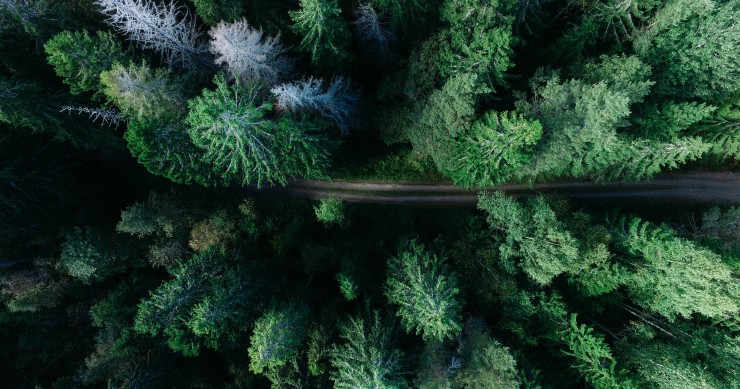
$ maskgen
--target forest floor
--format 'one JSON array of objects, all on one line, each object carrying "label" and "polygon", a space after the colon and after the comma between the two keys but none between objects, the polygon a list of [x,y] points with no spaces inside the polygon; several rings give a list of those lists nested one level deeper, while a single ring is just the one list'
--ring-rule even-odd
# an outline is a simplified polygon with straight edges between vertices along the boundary
[{"label": "forest floor", "polygon": [[[484,189],[488,191],[502,191],[515,197],[529,197],[538,194],[555,194],[563,198],[587,201],[603,201],[682,202],[728,204],[740,204],[740,173],[726,172],[693,172],[661,174],[648,181],[630,182],[607,182],[601,183],[585,180],[567,180],[534,185],[514,184],[502,185]],[[263,196],[275,196],[315,200],[332,197],[349,202],[409,205],[473,205],[477,203],[477,190],[470,190],[457,187],[449,183],[385,183],[358,181],[338,181],[294,180],[284,187],[264,187],[259,189],[255,186],[245,187],[247,192]]]}]

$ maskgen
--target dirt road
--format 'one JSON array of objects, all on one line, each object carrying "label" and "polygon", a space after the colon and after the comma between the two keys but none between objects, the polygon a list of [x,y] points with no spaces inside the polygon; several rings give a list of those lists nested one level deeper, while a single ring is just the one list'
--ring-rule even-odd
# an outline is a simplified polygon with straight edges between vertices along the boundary
[{"label": "dirt road", "polygon": [[[522,197],[532,196],[541,193],[553,194],[570,199],[601,201],[615,200],[624,201],[713,203],[722,204],[740,204],[740,173],[722,172],[714,172],[662,174],[649,181],[597,183],[585,180],[561,181],[531,186],[515,184],[486,188],[487,191],[503,191],[513,196]],[[318,199],[333,197],[350,202],[388,204],[419,205],[474,205],[477,201],[477,191],[455,187],[451,183],[411,184],[335,181],[294,180],[284,187],[270,187],[259,189],[250,186],[247,191],[258,195],[277,196],[306,199]]]}]

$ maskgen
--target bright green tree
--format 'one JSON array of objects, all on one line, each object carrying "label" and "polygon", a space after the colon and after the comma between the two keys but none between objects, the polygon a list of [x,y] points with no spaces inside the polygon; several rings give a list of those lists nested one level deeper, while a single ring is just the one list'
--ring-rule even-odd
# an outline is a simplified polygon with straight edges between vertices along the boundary
[{"label": "bright green tree", "polygon": [[382,321],[378,312],[374,311],[367,320],[359,317],[351,317],[340,325],[339,332],[343,341],[340,345],[335,345],[329,350],[330,361],[334,370],[329,373],[336,389],[374,388],[379,389],[391,389],[406,388],[406,383],[400,374],[402,351],[393,348],[392,341],[393,328]]},{"label": "bright green tree", "polygon": [[289,359],[297,354],[307,332],[307,327],[304,314],[294,307],[287,307],[281,309],[273,308],[266,312],[255,322],[253,334],[250,339],[250,345],[248,350],[250,361],[250,370],[257,374],[262,374],[267,369],[273,369],[285,365]]},{"label": "bright green tree", "polygon": [[414,332],[421,335],[424,340],[435,339],[441,341],[449,338],[453,338],[462,330],[462,323],[461,312],[462,304],[460,300],[456,274],[452,273],[444,259],[426,250],[422,244],[411,242],[402,248],[400,253],[388,261],[388,278],[386,282],[386,295],[390,304],[397,306],[397,314],[401,319],[401,324],[407,332]]},{"label": "bright green tree", "polygon": [[740,18],[740,3],[736,0],[721,1],[707,0],[671,0],[666,2],[649,22],[649,27],[642,30],[635,39],[635,50],[642,60],[651,65],[656,83],[655,92],[661,96],[688,99],[699,99],[712,102],[722,102],[736,95],[740,87],[740,79],[737,75],[737,65],[740,61],[740,52],[731,48],[740,46],[740,26],[734,21]]},{"label": "bright green tree", "polygon": [[272,121],[268,116],[272,109],[271,104],[257,102],[257,91],[248,89],[239,85],[229,86],[222,74],[214,79],[216,91],[204,90],[201,97],[197,97],[189,102],[190,110],[187,121],[190,126],[189,132],[194,144],[203,150],[202,160],[210,164],[214,174],[228,182],[236,182],[241,184],[286,183],[287,177],[298,175],[309,177],[321,176],[328,165],[328,154],[326,142],[322,142],[322,138],[309,132],[315,130],[309,122],[298,122],[286,117]]},{"label": "bright green tree", "polygon": [[299,49],[311,54],[311,61],[316,67],[338,69],[348,58],[347,47],[351,38],[346,23],[339,15],[341,11],[337,0],[300,0],[300,11],[290,11],[290,17],[294,23],[292,28],[295,32],[303,37]]},{"label": "bright green tree", "polygon": [[615,226],[614,232],[617,234],[619,246],[633,257],[629,262],[633,273],[625,283],[629,296],[640,306],[663,316],[672,321],[678,317],[691,318],[692,314],[698,313],[711,318],[737,314],[740,310],[740,290],[732,270],[719,255],[688,240],[676,236],[675,232],[664,226],[656,226],[635,217],[630,219],[622,218]]},{"label": "bright green tree", "polygon": [[555,213],[544,197],[539,196],[528,201],[525,207],[513,199],[498,192],[492,194],[482,193],[479,198],[478,207],[487,213],[487,221],[491,228],[503,234],[503,239],[499,248],[499,254],[504,270],[514,274],[519,267],[535,282],[542,285],[549,284],[553,278],[563,273],[577,273],[579,269],[587,265],[589,258],[580,256],[581,242],[559,221]]},{"label": "bright green tree", "polygon": [[115,63],[124,64],[129,63],[131,60],[111,33],[106,31],[98,31],[94,36],[86,31],[76,32],[65,31],[56,35],[44,45],[49,64],[53,66],[57,75],[63,78],[65,83],[69,84],[71,93],[78,94],[91,91],[98,92],[102,90],[101,79],[100,77],[102,73],[111,69]]},{"label": "bright green tree", "polygon": [[537,120],[529,120],[520,115],[510,112],[498,113],[494,111],[489,111],[473,124],[470,130],[461,135],[456,142],[457,151],[448,174],[457,185],[468,187],[483,187],[506,181],[532,159],[533,146],[539,139],[542,133],[542,127]]},{"label": "bright green tree", "polygon": [[314,207],[314,211],[318,220],[328,226],[334,225],[334,224],[342,226],[347,224],[346,206],[344,202],[335,198],[328,198],[324,199],[321,199],[319,205]]}]

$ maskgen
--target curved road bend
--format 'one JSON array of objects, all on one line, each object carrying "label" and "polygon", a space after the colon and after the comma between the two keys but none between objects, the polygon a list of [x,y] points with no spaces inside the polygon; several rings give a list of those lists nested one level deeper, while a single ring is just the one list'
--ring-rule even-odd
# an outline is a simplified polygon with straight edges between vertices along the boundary
[{"label": "curved road bend", "polygon": [[[539,193],[556,195],[569,199],[604,201],[610,200],[656,202],[684,202],[730,204],[740,204],[740,173],[725,172],[663,173],[649,181],[597,183],[585,180],[560,181],[534,185],[510,184],[487,188],[487,191],[501,191],[516,197],[528,197]],[[477,190],[469,190],[453,186],[449,183],[416,184],[380,183],[356,181],[337,181],[293,180],[284,187],[269,187],[258,189],[254,186],[246,187],[248,192],[260,195],[277,196],[315,200],[329,197],[333,197],[350,202],[386,204],[421,205],[473,205],[477,203]]]}]

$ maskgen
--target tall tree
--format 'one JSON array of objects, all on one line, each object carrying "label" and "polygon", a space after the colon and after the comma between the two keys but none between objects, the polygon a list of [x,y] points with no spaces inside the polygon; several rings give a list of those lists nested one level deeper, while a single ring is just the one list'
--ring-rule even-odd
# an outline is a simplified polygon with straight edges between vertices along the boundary
[{"label": "tall tree", "polygon": [[334,369],[330,374],[331,379],[334,383],[334,387],[340,389],[350,389],[367,387],[386,389],[405,387],[406,383],[400,374],[402,352],[392,346],[393,327],[382,321],[378,312],[374,310],[366,320],[360,317],[350,317],[346,322],[342,323],[339,330],[343,343],[333,346],[329,353],[331,364]]},{"label": "tall tree", "polygon": [[311,62],[319,68],[339,69],[348,59],[347,47],[351,38],[346,23],[339,15],[341,11],[337,0],[300,0],[300,11],[290,11],[290,17],[294,23],[293,30],[303,37],[299,48],[311,54]]},{"label": "tall tree", "polygon": [[444,259],[428,251],[421,245],[415,242],[411,242],[401,249],[399,254],[388,261],[388,278],[386,282],[386,293],[389,303],[398,307],[397,314],[401,320],[401,324],[407,332],[413,331],[427,341],[433,339],[440,341],[457,336],[462,329],[461,314],[462,305],[459,295],[459,288],[456,275],[450,271]]},{"label": "tall tree", "polygon": [[542,125],[536,120],[528,120],[520,114],[509,112],[498,113],[494,111],[490,111],[474,122],[469,131],[464,132],[456,141],[455,146],[456,150],[447,175],[451,177],[456,184],[468,187],[483,187],[506,181],[517,173],[521,168],[532,160],[533,148],[542,135]]},{"label": "tall tree", "polygon": [[65,83],[69,84],[71,93],[76,94],[89,91],[98,92],[102,90],[100,79],[101,73],[111,69],[115,63],[124,64],[130,62],[130,58],[124,51],[120,43],[116,41],[111,33],[104,31],[97,31],[96,35],[91,35],[86,30],[81,32],[72,32],[66,31],[56,35],[44,45],[45,50],[48,57],[48,61],[55,69],[57,75],[63,78]]},{"label": "tall tree", "polygon": [[740,52],[728,48],[740,46],[740,26],[733,22],[740,17],[740,3],[736,0],[723,1],[705,0],[696,1],[686,0],[672,0],[665,3],[635,39],[635,50],[641,59],[652,66],[655,76],[656,85],[655,92],[661,96],[688,99],[699,99],[712,102],[722,102],[737,95],[740,85],[736,64],[740,61]]},{"label": "tall tree", "polygon": [[228,86],[223,76],[217,76],[214,81],[217,87],[216,91],[204,90],[202,96],[189,101],[190,111],[187,120],[191,127],[189,132],[194,143],[204,150],[203,159],[212,165],[215,173],[226,180],[244,184],[253,183],[285,183],[288,176],[301,175],[308,177],[322,175],[328,163],[327,145],[322,142],[321,138],[308,132],[306,123],[297,122],[287,117],[274,121],[266,117],[273,107],[268,103],[258,103],[256,89],[249,90],[238,85]]},{"label": "tall tree", "polygon": [[295,356],[307,332],[304,314],[294,307],[287,307],[282,309],[273,308],[263,314],[255,323],[254,330],[250,340],[250,345],[248,351],[250,359],[250,371],[259,374],[265,373],[265,369],[274,369],[286,364],[291,357]]}]

